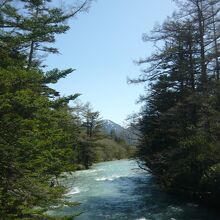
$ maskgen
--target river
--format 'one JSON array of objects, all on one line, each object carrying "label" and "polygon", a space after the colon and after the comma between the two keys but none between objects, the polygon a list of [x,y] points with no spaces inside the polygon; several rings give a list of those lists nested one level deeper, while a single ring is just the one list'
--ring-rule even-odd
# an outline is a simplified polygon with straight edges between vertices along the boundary
[{"label": "river", "polygon": [[62,211],[57,211],[52,214],[61,215],[70,215],[78,212],[82,212],[81,216],[76,217],[76,220],[117,220],[121,219],[128,220],[219,220],[220,218],[209,210],[194,203],[184,201],[177,197],[171,196],[160,190],[158,186],[151,175],[145,171],[139,169],[135,161],[127,160],[122,160],[118,161],[106,162],[95,164],[90,170],[78,171],[68,176],[66,182],[70,190],[67,196],[69,201],[74,201],[82,203],[79,206],[70,208],[65,206]]}]

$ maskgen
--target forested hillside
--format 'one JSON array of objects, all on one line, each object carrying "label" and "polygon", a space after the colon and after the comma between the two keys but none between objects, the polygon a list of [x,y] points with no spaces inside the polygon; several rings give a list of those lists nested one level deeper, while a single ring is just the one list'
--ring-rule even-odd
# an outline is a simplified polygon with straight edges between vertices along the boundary
[{"label": "forested hillside", "polygon": [[207,0],[186,0],[182,1],[175,1],[179,9],[161,25],[156,25],[150,34],[144,34],[142,39],[146,42],[152,42],[155,46],[155,51],[151,56],[141,59],[137,62],[144,70],[138,79],[131,80],[132,83],[145,83],[148,92],[141,97],[141,101],[145,104],[139,116],[139,121],[141,128],[142,138],[139,147],[139,158],[147,168],[157,177],[164,188],[190,197],[196,198],[211,204],[219,205],[220,191],[220,125],[219,121],[220,113],[220,83],[219,79],[220,75],[220,0],[215,0],[211,1]]}]

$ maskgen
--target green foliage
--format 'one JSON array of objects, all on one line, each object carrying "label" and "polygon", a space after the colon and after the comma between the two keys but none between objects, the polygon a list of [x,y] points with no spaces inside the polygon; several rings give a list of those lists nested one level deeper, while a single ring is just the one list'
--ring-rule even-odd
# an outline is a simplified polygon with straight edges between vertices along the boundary
[{"label": "green foliage", "polygon": [[149,58],[140,60],[138,63],[142,65],[147,63],[147,68],[139,78],[135,80],[130,81],[134,83],[141,82],[148,82],[150,86],[148,94],[141,99],[145,104],[141,113],[141,117],[139,123],[142,136],[138,152],[138,156],[143,162],[167,189],[174,189],[185,194],[189,194],[201,199],[214,202],[217,205],[219,201],[219,186],[220,182],[219,175],[220,147],[219,149],[220,137],[219,130],[220,126],[219,121],[220,112],[219,85],[219,49],[216,44],[219,39],[216,28],[219,24],[219,3],[204,0],[192,1],[186,0],[178,3],[182,10],[168,19],[160,26],[156,26],[149,36],[144,34],[144,40],[160,44],[158,48]]},{"label": "green foliage", "polygon": [[67,20],[75,16],[79,12],[84,11],[88,7],[89,1],[80,2],[75,5],[68,11],[64,10],[60,7],[55,7],[56,3],[54,1],[46,0],[20,0],[15,2],[13,1],[8,1],[0,7],[1,18],[0,21],[0,26],[4,31],[0,31],[1,39],[2,50],[8,54],[7,62],[8,65],[11,65],[11,58],[9,61],[8,59],[12,57],[14,53],[19,53],[26,56],[26,64],[27,69],[38,68],[41,63],[41,60],[38,55],[44,53],[52,53],[54,54],[59,53],[58,49],[49,45],[54,43],[56,39],[55,38],[56,35],[66,33],[70,28],[67,23]]},{"label": "green foliage", "polygon": [[1,214],[7,219],[29,215],[34,207],[39,205],[43,207],[58,201],[64,191],[60,186],[50,188],[50,181],[53,177],[58,178],[59,174],[65,171],[69,171],[74,169],[73,159],[74,157],[72,146],[76,138],[73,132],[76,127],[70,114],[64,109],[55,109],[51,108],[51,102],[47,97],[43,95],[42,78],[41,73],[16,70],[17,69],[5,70],[0,69],[0,80],[1,84],[0,93],[1,100],[0,105],[0,150],[1,180],[0,187],[1,191],[0,195],[1,201]]},{"label": "green foliage", "polygon": [[45,76],[44,77],[44,83],[48,84],[49,83],[53,83],[53,84],[57,83],[59,79],[66,77],[66,76],[76,70],[71,69],[63,70],[61,71],[57,69],[53,69],[53,70],[46,72]]},{"label": "green foliage", "polygon": [[131,157],[134,150],[135,149],[125,144],[124,141],[120,141],[118,142],[113,139],[109,138],[110,137],[106,137],[101,139],[96,142],[97,146],[96,145],[95,157],[97,162],[104,161],[120,160],[120,159],[129,158]]},{"label": "green foliage", "polygon": [[[58,53],[57,49],[49,46],[50,43],[54,43],[56,34],[65,33],[69,28],[67,20],[87,8],[89,1],[75,4],[72,11],[63,11],[63,9],[55,7],[50,0],[26,0],[12,1],[3,1],[0,5],[0,124],[0,213],[1,219],[9,220],[12,219],[58,219],[51,216],[46,216],[46,211],[54,206],[71,205],[77,205],[66,202],[63,196],[66,190],[59,182],[60,176],[63,172],[74,171],[77,164],[77,150],[73,147],[79,145],[79,139],[82,129],[78,124],[77,118],[74,112],[68,105],[69,102],[77,98],[79,94],[71,95],[67,97],[60,97],[58,92],[47,85],[55,82],[71,73],[74,69],[69,69],[61,71],[57,69],[52,70],[45,73],[41,66],[41,58],[42,53]],[[70,215],[59,219],[73,219]]]}]

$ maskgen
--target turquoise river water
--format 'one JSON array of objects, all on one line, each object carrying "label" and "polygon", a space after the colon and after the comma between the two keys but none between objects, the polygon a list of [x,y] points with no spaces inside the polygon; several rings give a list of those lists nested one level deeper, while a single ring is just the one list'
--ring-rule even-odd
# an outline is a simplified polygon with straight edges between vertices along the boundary
[{"label": "turquoise river water", "polygon": [[151,175],[145,171],[139,169],[136,162],[131,160],[122,160],[118,161],[106,162],[95,164],[90,170],[78,171],[68,176],[66,181],[69,188],[69,192],[66,196],[69,201],[81,202],[81,205],[74,207],[64,207],[62,210],[54,212],[55,215],[70,215],[78,212],[82,212],[81,216],[76,217],[76,220],[118,220],[122,219],[127,220],[219,220],[220,216],[209,210],[194,203],[188,202],[176,197],[167,194],[160,189]]}]

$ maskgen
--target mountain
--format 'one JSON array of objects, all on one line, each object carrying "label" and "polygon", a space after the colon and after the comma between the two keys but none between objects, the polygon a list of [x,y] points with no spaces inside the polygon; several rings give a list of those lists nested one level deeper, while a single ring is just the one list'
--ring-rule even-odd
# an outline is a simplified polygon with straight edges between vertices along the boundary
[{"label": "mountain", "polygon": [[134,131],[134,129],[130,127],[126,128],[125,128],[118,124],[110,120],[103,120],[102,127],[102,131],[106,134],[110,135],[115,136],[124,140],[125,140],[126,143],[130,145],[137,145],[137,140],[138,138]]},{"label": "mountain", "polygon": [[124,131],[125,129],[123,127],[116,123],[110,120],[103,120],[102,127],[105,133],[110,134],[112,133],[113,130],[116,134],[118,134]]}]

